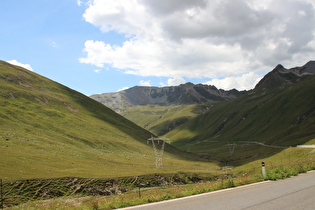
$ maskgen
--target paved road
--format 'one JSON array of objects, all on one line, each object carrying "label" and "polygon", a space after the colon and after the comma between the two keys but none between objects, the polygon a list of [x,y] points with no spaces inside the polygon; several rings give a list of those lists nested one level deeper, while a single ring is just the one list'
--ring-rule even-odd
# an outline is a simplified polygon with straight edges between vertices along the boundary
[{"label": "paved road", "polygon": [[165,201],[146,205],[125,208],[125,210],[161,210],[159,209],[168,210],[192,210],[190,209],[207,210],[211,209],[220,210],[238,210],[242,209],[267,210],[281,209],[292,210],[315,210],[315,170],[298,176],[283,180],[275,181],[268,181],[235,188],[208,193],[172,200]]}]

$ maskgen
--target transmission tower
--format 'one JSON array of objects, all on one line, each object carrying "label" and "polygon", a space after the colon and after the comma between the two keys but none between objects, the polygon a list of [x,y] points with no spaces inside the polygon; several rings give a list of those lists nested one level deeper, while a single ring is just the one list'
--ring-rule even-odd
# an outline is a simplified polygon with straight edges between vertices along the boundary
[{"label": "transmission tower", "polygon": [[230,142],[225,146],[228,146],[230,154],[231,157],[234,153],[235,147],[236,149],[237,144],[235,144],[235,142],[232,144],[230,144]]},{"label": "transmission tower", "polygon": [[150,144],[151,141],[154,152],[155,160],[155,164],[157,169],[161,167],[163,163],[163,156],[165,144],[165,141],[169,140],[166,138],[160,138],[152,137],[147,140],[147,144]]}]

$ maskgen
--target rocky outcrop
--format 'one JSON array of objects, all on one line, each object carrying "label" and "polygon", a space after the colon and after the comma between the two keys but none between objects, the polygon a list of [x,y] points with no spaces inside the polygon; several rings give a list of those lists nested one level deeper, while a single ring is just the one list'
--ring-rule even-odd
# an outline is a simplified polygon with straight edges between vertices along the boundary
[{"label": "rocky outcrop", "polygon": [[313,75],[315,74],[315,61],[310,61],[301,67],[297,67],[289,69],[284,68],[281,64],[277,65],[272,71],[265,75],[263,79],[257,84],[255,88],[256,90],[260,89],[269,90],[267,89],[281,88],[285,87],[289,85],[297,82],[302,78],[306,76]]},{"label": "rocky outcrop", "polygon": [[192,83],[187,83],[182,85],[177,86],[161,87],[150,87],[136,86],[132,88],[122,91],[114,93],[110,93],[98,94],[90,96],[90,97],[99,102],[118,112],[122,111],[126,108],[139,105],[146,105],[148,104],[165,106],[199,104],[211,101],[222,101],[232,99],[244,95],[247,91],[238,91],[234,89],[227,91],[221,89],[217,89],[215,86],[199,84],[195,85]]}]

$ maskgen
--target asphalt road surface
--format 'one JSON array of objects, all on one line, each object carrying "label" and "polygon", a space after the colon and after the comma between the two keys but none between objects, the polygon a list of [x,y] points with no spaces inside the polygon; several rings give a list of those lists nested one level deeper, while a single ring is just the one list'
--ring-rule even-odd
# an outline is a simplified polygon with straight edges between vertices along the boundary
[{"label": "asphalt road surface", "polygon": [[187,197],[171,200],[154,203],[132,207],[124,208],[126,210],[185,210],[212,210],[210,209],[219,210],[238,210],[242,209],[267,210],[283,209],[290,210],[315,210],[315,170],[295,177],[293,177],[283,180],[273,181],[269,181],[223,190]]}]

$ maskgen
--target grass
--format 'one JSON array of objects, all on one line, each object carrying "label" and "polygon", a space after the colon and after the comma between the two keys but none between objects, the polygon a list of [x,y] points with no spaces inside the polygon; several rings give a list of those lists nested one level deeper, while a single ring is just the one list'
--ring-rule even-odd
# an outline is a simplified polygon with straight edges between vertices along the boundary
[{"label": "grass", "polygon": [[[172,145],[181,150],[198,154],[209,159],[218,161],[222,163],[233,162],[233,165],[240,165],[248,163],[257,159],[262,159],[277,153],[290,146],[295,146],[306,142],[315,137],[314,125],[315,121],[315,100],[313,92],[315,83],[315,77],[311,76],[303,79],[289,88],[281,89],[275,89],[271,92],[265,92],[261,90],[252,90],[248,95],[232,100],[209,104],[197,105],[165,107],[148,105],[132,107],[122,114],[139,125],[158,135],[162,135],[170,139]],[[234,143],[238,145],[232,155],[227,145]],[[258,142],[266,144],[266,146],[254,144]]]},{"label": "grass", "polygon": [[[42,201],[31,202],[14,207],[12,209],[83,209],[112,209],[155,202],[163,200],[167,200],[177,198],[203,193],[210,192],[222,189],[240,186],[257,182],[264,181],[261,172],[261,163],[263,160],[266,164],[266,168],[269,180],[276,180],[298,175],[298,173],[303,173],[307,171],[315,169],[315,165],[314,161],[315,155],[314,149],[288,148],[279,153],[265,159],[257,160],[242,166],[234,167],[230,166],[221,168],[221,172],[211,176],[211,180],[200,180],[199,182],[195,183],[186,182],[186,184],[176,185],[168,185],[157,187],[146,188],[148,187],[141,188],[140,195],[138,187],[130,188],[127,192],[117,195],[105,196],[95,196],[77,197],[73,196]],[[184,178],[192,175],[183,173],[178,175]]]},{"label": "grass", "polygon": [[315,131],[313,127],[315,120],[315,98],[313,92],[315,85],[315,76],[310,76],[286,89],[282,90],[277,90],[267,94],[263,92],[254,90],[247,95],[233,100],[214,104],[206,113],[201,114],[184,124],[177,127],[166,134],[165,136],[172,140],[172,144],[179,149],[201,154],[220,161],[229,156],[229,151],[226,145],[235,142],[237,145],[235,153],[231,159],[237,164],[241,164],[269,156],[281,151],[283,148],[278,148],[271,149],[265,146],[250,143],[253,142],[259,142],[273,146],[295,146],[299,144],[303,144],[315,137]]},{"label": "grass", "polygon": [[[155,107],[142,108],[145,112],[151,108],[153,112],[145,114],[145,124],[153,119],[149,117],[163,116],[149,127],[163,134],[165,127],[170,130],[166,136],[174,140],[172,144],[186,152],[181,151],[170,145],[166,146],[163,158],[163,167],[156,169],[152,146],[145,142],[152,134],[97,102],[77,92],[27,70],[0,61],[0,177],[6,184],[20,180],[32,179],[43,180],[70,177],[97,179],[124,177],[135,177],[153,174],[176,174],[185,180],[186,185],[166,186],[155,188],[142,189],[146,193],[139,199],[136,189],[131,188],[121,195],[105,197],[91,196],[80,198],[66,198],[36,203],[30,203],[18,207],[29,209],[52,208],[82,208],[91,209],[102,208],[107,209],[168,199],[242,185],[263,180],[260,170],[261,161],[265,161],[269,179],[277,179],[308,170],[314,169],[314,153],[312,149],[290,148],[273,148],[251,143],[257,141],[272,145],[292,145],[308,143],[314,143],[314,109],[314,77],[310,78],[285,91],[267,95],[260,92],[236,100],[208,105],[169,108],[169,111]],[[195,185],[185,173],[208,174],[219,177],[216,181],[205,180]],[[232,155],[225,144],[236,141],[237,147]],[[207,161],[187,152],[194,152],[216,161]],[[57,185],[63,193],[64,187]],[[29,193],[26,185],[25,194]],[[221,162],[223,167],[217,162]],[[150,183],[156,179],[151,179]]]},{"label": "grass", "polygon": [[[96,207],[100,209],[113,209],[125,207],[147,203],[158,202],[156,201],[166,200],[198,194],[220,189],[222,188],[222,182],[220,181],[215,182],[210,182],[201,184],[197,184],[179,185],[171,187],[160,187],[152,189],[141,189],[140,195],[138,189],[119,195],[115,195],[106,197],[102,197],[98,196],[94,197],[85,197],[81,198],[69,197],[61,199],[55,199],[46,201],[32,202],[15,207],[21,209],[53,209],[57,208],[64,209],[74,209],[78,208],[83,209],[95,209]],[[225,185],[224,181],[223,185]]]},{"label": "grass", "polygon": [[159,172],[194,171],[210,172],[218,168],[216,163],[202,161],[197,157],[181,151],[169,145],[166,145],[163,161],[163,169],[156,169],[152,145],[147,144],[147,140],[152,134],[97,102],[82,94],[27,70],[1,61],[0,66],[0,160],[0,177],[6,181],[11,181],[25,179],[43,179],[63,177],[104,178],[128,176],[135,176]]},{"label": "grass", "polygon": [[194,105],[172,106],[144,105],[146,106],[139,106],[131,107],[127,109],[123,112],[121,114],[128,119],[134,122],[138,125],[150,131],[158,136],[162,136],[175,128],[180,125],[185,123],[189,120],[195,117],[205,111],[210,105]]},{"label": "grass", "polygon": [[150,188],[158,186],[162,186],[183,184],[194,183],[203,180],[203,181],[216,179],[216,176],[210,174],[188,173],[180,172],[182,173],[170,174],[152,174],[130,177],[125,177],[106,179],[90,179],[73,177],[49,179],[26,180],[16,181],[9,183],[4,183],[3,188],[5,200],[5,206],[10,206],[28,201],[40,200],[66,196],[80,195],[81,197],[95,195],[93,196],[99,195],[106,196],[114,194],[120,194],[127,191],[131,191],[140,186],[143,188]]}]

